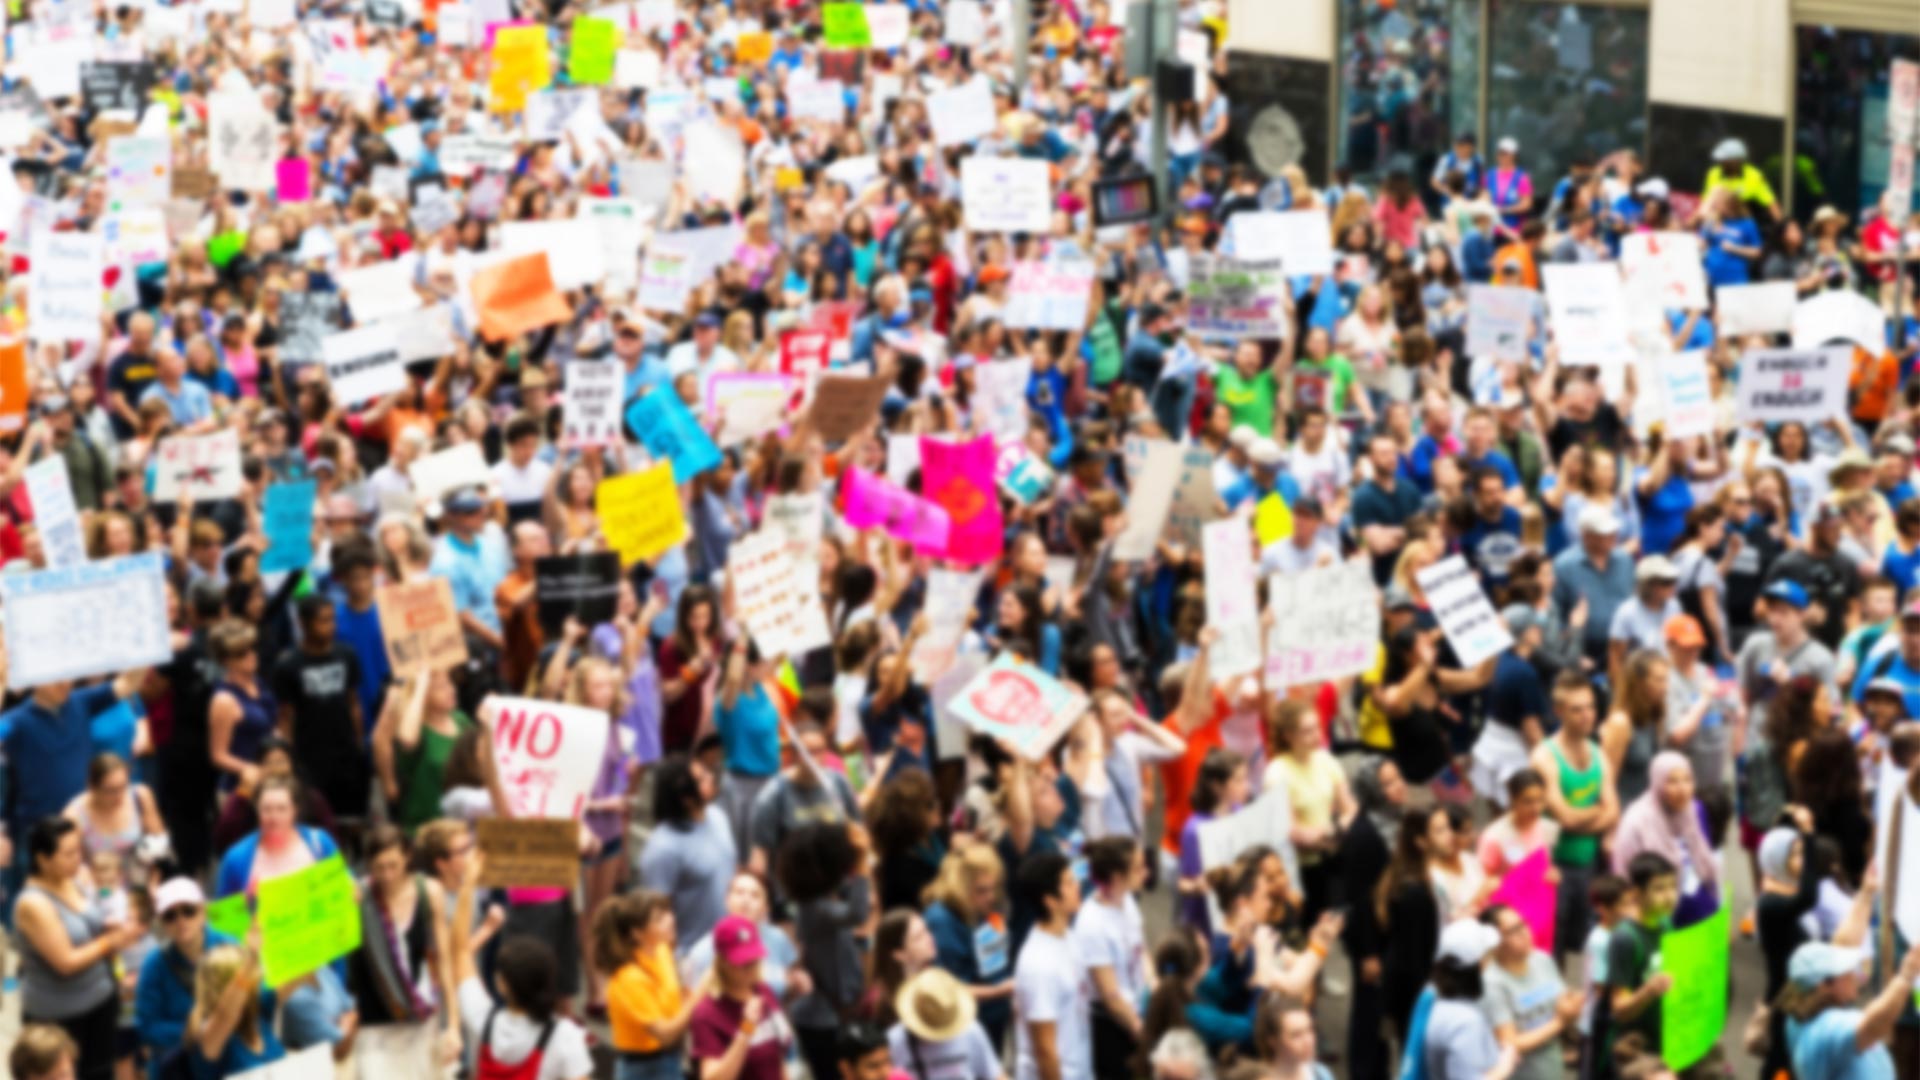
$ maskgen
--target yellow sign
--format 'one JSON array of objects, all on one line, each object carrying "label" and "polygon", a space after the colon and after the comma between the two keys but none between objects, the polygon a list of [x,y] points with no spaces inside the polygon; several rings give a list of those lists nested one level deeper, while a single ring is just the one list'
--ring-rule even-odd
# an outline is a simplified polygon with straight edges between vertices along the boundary
[{"label": "yellow sign", "polygon": [[492,51],[492,68],[489,78],[489,108],[496,113],[518,112],[524,110],[528,94],[552,85],[552,66],[546,27],[536,26],[501,27],[495,33]]},{"label": "yellow sign", "polygon": [[1262,547],[1280,540],[1289,538],[1293,532],[1293,521],[1291,512],[1285,501],[1277,491],[1262,498],[1257,507],[1255,517],[1255,532]]},{"label": "yellow sign", "polygon": [[654,558],[671,548],[685,542],[689,534],[674,481],[671,462],[663,460],[647,470],[603,480],[596,490],[595,500],[602,531],[612,548],[620,554],[623,565]]}]

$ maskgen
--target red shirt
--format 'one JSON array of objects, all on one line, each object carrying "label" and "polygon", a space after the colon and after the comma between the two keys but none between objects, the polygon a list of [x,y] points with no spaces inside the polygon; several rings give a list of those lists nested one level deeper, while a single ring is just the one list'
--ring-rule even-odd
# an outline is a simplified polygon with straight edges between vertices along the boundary
[{"label": "red shirt", "polygon": [[[1900,231],[1890,223],[1884,215],[1875,218],[1864,227],[1861,234],[1861,242],[1865,250],[1877,255],[1893,255],[1899,252],[1901,238]],[[1863,261],[1863,268],[1867,276],[1878,282],[1889,282],[1896,279],[1897,264],[1893,262],[1869,263]]]},{"label": "red shirt", "polygon": [[[783,1060],[786,1047],[792,1040],[790,1027],[770,989],[763,983],[756,988],[764,1007],[763,1014],[750,1038],[750,1046],[738,1080],[784,1080]],[[744,1005],[727,997],[704,996],[693,1011],[689,1026],[691,1055],[696,1061],[718,1059],[724,1056],[740,1028]]]},{"label": "red shirt", "polygon": [[[1186,753],[1162,764],[1162,782],[1165,794],[1163,848],[1178,857],[1181,832],[1191,812],[1190,797],[1200,767],[1209,752],[1222,746],[1222,725],[1232,711],[1226,696],[1216,688],[1213,693],[1213,712],[1197,729],[1184,733]],[[1179,734],[1178,712],[1162,720],[1162,726]]]}]

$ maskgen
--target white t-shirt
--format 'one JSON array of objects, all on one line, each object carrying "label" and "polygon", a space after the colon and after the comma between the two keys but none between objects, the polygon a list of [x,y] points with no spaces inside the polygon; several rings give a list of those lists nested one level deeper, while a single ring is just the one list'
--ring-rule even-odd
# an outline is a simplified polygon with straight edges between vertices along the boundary
[{"label": "white t-shirt", "polygon": [[[461,983],[458,992],[466,1045],[473,1060],[477,1061],[480,1036],[490,1014],[494,1016],[490,1037],[490,1048],[494,1059],[502,1065],[511,1066],[524,1062],[538,1043],[543,1028],[526,1016],[497,1007],[478,978],[474,975]],[[556,1018],[551,1035],[546,1044],[537,1080],[581,1080],[593,1074],[593,1066],[584,1032],[579,1025],[568,1019]]]},{"label": "white t-shirt", "polygon": [[1040,1080],[1028,1024],[1051,1021],[1055,1026],[1055,1046],[1060,1060],[1060,1080],[1092,1080],[1090,1008],[1091,994],[1085,970],[1069,936],[1057,936],[1036,926],[1027,938],[1016,965],[1014,999],[1016,1025],[1016,1080]]},{"label": "white t-shirt", "polygon": [[1001,1074],[998,1058],[985,1033],[976,1022],[959,1036],[937,1043],[911,1038],[903,1024],[895,1023],[888,1031],[888,1044],[894,1066],[916,1080],[996,1080]]},{"label": "white t-shirt", "polygon": [[1127,895],[1120,907],[1111,906],[1091,896],[1084,901],[1074,923],[1074,944],[1087,968],[1106,967],[1112,969],[1123,997],[1130,1002],[1142,1001],[1147,993],[1145,941],[1141,914],[1133,896]]},{"label": "white t-shirt", "polygon": [[507,504],[522,504],[541,501],[544,496],[552,468],[536,454],[524,468],[515,466],[510,459],[504,458],[492,467],[492,475],[499,492],[499,497]]}]

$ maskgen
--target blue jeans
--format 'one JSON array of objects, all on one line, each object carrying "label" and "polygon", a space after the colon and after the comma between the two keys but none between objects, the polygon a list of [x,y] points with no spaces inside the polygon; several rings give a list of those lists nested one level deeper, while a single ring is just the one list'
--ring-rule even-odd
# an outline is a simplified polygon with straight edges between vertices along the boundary
[{"label": "blue jeans", "polygon": [[673,1051],[646,1058],[636,1058],[617,1054],[614,1063],[614,1080],[684,1080],[685,1074],[680,1053]]}]

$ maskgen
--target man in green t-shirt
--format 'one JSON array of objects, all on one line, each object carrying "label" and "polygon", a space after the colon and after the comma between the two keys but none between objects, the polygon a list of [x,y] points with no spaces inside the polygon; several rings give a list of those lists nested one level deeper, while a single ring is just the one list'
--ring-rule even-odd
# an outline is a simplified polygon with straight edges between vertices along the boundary
[{"label": "man in green t-shirt", "polygon": [[1274,431],[1275,407],[1278,395],[1278,382],[1271,367],[1263,360],[1263,351],[1258,341],[1244,340],[1236,347],[1231,362],[1217,364],[1214,372],[1216,401],[1228,409],[1233,427],[1246,426],[1261,436],[1273,437]]},{"label": "man in green t-shirt", "polygon": [[1332,353],[1330,337],[1324,328],[1315,327],[1306,333],[1305,352],[1294,364],[1292,409],[1296,411],[1315,408],[1323,409],[1336,419],[1355,412],[1370,426],[1374,419],[1371,405],[1363,395],[1353,394],[1355,376],[1351,363],[1343,355]]}]

